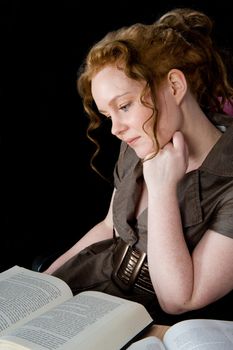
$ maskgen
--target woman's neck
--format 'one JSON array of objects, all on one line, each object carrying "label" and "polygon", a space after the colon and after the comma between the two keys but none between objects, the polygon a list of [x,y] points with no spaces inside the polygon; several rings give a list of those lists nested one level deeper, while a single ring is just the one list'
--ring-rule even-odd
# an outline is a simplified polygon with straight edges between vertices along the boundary
[{"label": "woman's neck", "polygon": [[200,167],[212,148],[220,138],[222,134],[220,130],[214,125],[200,109],[201,108],[197,107],[196,111],[192,109],[192,116],[186,116],[186,121],[184,124],[183,132],[188,145],[189,153],[189,164],[187,170],[189,172],[196,169]]}]

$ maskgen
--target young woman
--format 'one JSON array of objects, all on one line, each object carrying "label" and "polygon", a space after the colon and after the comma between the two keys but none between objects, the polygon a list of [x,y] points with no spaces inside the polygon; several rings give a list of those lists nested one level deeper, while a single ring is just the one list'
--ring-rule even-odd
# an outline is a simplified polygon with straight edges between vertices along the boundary
[{"label": "young woman", "polygon": [[172,323],[181,318],[200,317],[230,318],[230,314],[220,314],[221,302],[232,295],[233,281],[233,119],[223,113],[224,103],[232,98],[233,90],[228,81],[226,69],[219,53],[211,39],[212,22],[205,14],[189,9],[175,9],[150,25],[137,24],[108,34],[90,50],[78,80],[78,90],[83,100],[84,108],[90,119],[89,136],[93,140],[91,132],[99,126],[104,118],[110,119],[112,134],[122,141],[119,157],[114,173],[115,187],[107,217],[94,227],[68,251],[57,259],[45,272],[62,278],[69,284],[75,294],[88,289],[99,290],[143,303],[158,323]]}]

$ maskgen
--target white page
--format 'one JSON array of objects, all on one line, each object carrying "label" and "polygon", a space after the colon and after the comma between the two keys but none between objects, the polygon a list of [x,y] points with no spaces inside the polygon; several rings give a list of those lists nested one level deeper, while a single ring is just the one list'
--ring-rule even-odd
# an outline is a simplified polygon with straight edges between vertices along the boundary
[{"label": "white page", "polygon": [[188,320],[180,322],[172,326],[165,334],[163,340],[168,350],[233,350],[233,322],[229,321],[206,320],[196,319],[193,320]]},{"label": "white page", "polygon": [[0,274],[0,334],[2,335],[9,331],[6,329],[10,327],[12,329],[20,324],[24,323],[28,320],[46,311],[50,307],[52,307],[59,303],[64,301],[70,297],[72,297],[72,293],[69,287],[61,280],[55,277],[29,270],[15,265],[14,267],[1,273]]},{"label": "white page", "polygon": [[[40,316],[36,319],[29,322],[19,329],[14,330],[11,334],[0,338],[0,349],[4,349],[3,340],[7,339],[34,350],[43,350],[64,349],[75,350],[79,349],[86,350],[95,350],[99,349],[104,350],[118,350],[128,342],[133,337],[153,321],[142,305],[105,294],[97,292],[84,292],[80,294]],[[77,334],[76,341],[73,340]],[[96,319],[98,322],[94,325]]]}]

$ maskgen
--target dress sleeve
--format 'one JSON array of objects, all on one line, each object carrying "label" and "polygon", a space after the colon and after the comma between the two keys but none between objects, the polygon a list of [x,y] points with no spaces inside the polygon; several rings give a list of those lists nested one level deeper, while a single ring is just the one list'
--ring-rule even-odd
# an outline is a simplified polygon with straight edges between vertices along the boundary
[{"label": "dress sleeve", "polygon": [[128,147],[126,143],[122,142],[120,146],[120,149],[119,156],[114,169],[114,187],[117,189],[119,185],[124,174],[124,163],[125,153]]},{"label": "dress sleeve", "polygon": [[216,213],[212,222],[212,223],[209,228],[219,233],[229,237],[233,239],[233,198],[229,199],[225,199],[223,204],[222,205]]}]

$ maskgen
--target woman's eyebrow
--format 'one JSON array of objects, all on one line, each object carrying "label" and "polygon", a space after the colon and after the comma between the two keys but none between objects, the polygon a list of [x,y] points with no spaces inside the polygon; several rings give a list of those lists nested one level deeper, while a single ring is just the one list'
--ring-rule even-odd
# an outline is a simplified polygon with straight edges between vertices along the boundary
[{"label": "woman's eyebrow", "polygon": [[[108,103],[109,107],[110,106],[118,99],[130,93],[128,91],[124,93],[119,95],[114,96]],[[101,109],[98,109],[100,113],[104,113],[103,114],[107,112]]]}]

